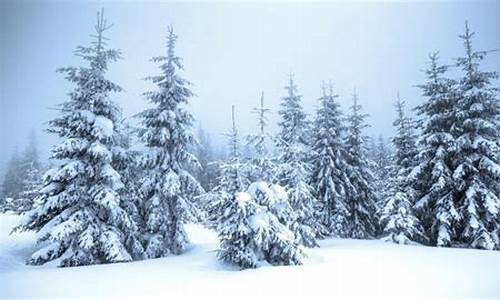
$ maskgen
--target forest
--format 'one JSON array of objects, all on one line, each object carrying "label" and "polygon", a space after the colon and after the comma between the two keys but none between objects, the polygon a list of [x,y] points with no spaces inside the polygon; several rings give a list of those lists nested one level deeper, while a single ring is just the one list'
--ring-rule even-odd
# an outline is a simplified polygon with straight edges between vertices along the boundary
[{"label": "forest", "polygon": [[[136,113],[133,123],[123,117],[121,108],[113,99],[127,88],[107,79],[107,70],[123,56],[120,50],[108,47],[112,42],[110,27],[101,10],[98,14],[91,44],[77,47],[74,54],[83,62],[78,66],[63,67],[57,70],[73,86],[65,101],[59,104],[57,117],[48,121],[48,131],[60,139],[53,147],[49,163],[41,163],[33,133],[26,151],[11,157],[2,183],[0,206],[2,211],[21,215],[21,221],[12,231],[12,235],[28,231],[36,232],[36,250],[29,257],[27,264],[42,265],[48,262],[64,267],[136,261],[184,254],[190,242],[184,225],[195,222],[217,233],[219,246],[214,255],[222,262],[243,269],[260,267],[264,262],[273,265],[301,265],[310,248],[320,247],[319,241],[327,238],[378,239],[393,243],[442,247],[500,250],[500,90],[496,85],[497,71],[482,70],[489,51],[476,49],[473,43],[476,36],[467,22],[458,39],[450,38],[450,42],[463,44],[463,55],[456,59],[441,59],[438,52],[430,52],[425,70],[426,80],[418,85],[422,98],[418,107],[409,107],[398,94],[391,109],[398,115],[392,122],[396,133],[389,141],[368,137],[364,131],[370,125],[355,89],[349,107],[340,107],[335,83],[326,80],[318,92],[318,108],[312,116],[304,111],[300,89],[291,73],[280,100],[278,131],[275,135],[269,129],[267,99],[263,92],[253,111],[239,111],[237,106],[231,107],[232,126],[226,131],[227,146],[223,154],[213,147],[204,128],[197,128],[187,105],[192,97],[191,84],[176,49],[177,36],[172,26],[165,31],[166,47],[157,51],[161,56],[151,58],[159,70],[146,79],[157,88],[143,93],[151,106]],[[255,115],[255,132],[249,135],[240,134],[237,115],[249,113]]]}]

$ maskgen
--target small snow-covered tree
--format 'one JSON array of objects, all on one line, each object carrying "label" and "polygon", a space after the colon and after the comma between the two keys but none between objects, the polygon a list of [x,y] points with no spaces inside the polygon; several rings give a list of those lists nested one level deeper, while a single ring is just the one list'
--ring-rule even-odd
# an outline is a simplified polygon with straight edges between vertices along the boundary
[{"label": "small snow-covered tree", "polygon": [[141,166],[147,170],[141,186],[145,218],[146,233],[144,237],[146,240],[145,255],[148,259],[164,256],[169,253],[178,254],[182,253],[189,242],[183,224],[188,221],[193,221],[197,219],[198,213],[193,200],[194,196],[200,193],[202,189],[198,182],[188,171],[187,164],[198,164],[196,157],[189,152],[188,147],[194,142],[191,130],[193,119],[191,114],[184,108],[192,94],[188,87],[189,82],[179,76],[179,70],[183,69],[180,58],[175,55],[175,45],[177,38],[170,26],[168,30],[166,56],[152,58],[153,62],[160,63],[160,75],[147,78],[157,86],[157,90],[144,93],[154,107],[145,110],[138,115],[142,120],[143,127],[140,131],[139,135],[147,148],[141,160]]},{"label": "small snow-covered tree", "polygon": [[220,172],[219,183],[213,190],[209,191],[200,197],[203,203],[204,211],[206,215],[206,219],[208,227],[217,228],[224,203],[231,200],[236,193],[245,191],[249,185],[248,174],[248,167],[246,163],[242,161],[240,151],[240,138],[238,129],[236,124],[235,108],[233,104],[231,115],[232,125],[231,130],[227,135],[228,139],[229,153],[228,159],[220,163]]},{"label": "small snow-covered tree", "polygon": [[455,81],[445,77],[448,67],[438,63],[438,53],[434,53],[429,56],[429,67],[426,71],[427,82],[419,86],[423,92],[423,96],[427,98],[425,102],[417,107],[417,112],[420,117],[421,136],[418,142],[419,146],[419,152],[417,158],[418,164],[412,171],[409,176],[416,194],[415,205],[417,216],[423,225],[425,234],[431,244],[439,246],[450,246],[456,235],[456,227],[459,220],[458,203],[455,202],[454,197],[453,160],[456,152],[456,144],[455,139],[451,133],[452,128],[456,122],[455,104],[456,102]]},{"label": "small snow-covered tree", "polygon": [[19,214],[32,210],[35,206],[39,193],[39,191],[43,184],[42,179],[42,172],[39,168],[34,165],[28,169],[23,182],[23,191],[18,194],[17,198],[12,198],[10,205],[11,206],[6,209]]},{"label": "small snow-covered tree", "polygon": [[[279,220],[264,207],[259,205],[252,199],[251,195],[245,192],[240,192],[235,195],[233,200],[225,202],[221,222],[218,228],[220,240],[220,248],[218,252],[219,259],[226,262],[237,265],[242,268],[254,268],[259,266],[260,261],[264,260],[276,264],[299,264],[301,257],[296,254],[300,248],[293,244],[293,235]],[[289,245],[294,245],[295,248],[290,247]],[[289,250],[295,250],[291,254]]]},{"label": "small snow-covered tree", "polygon": [[482,71],[480,66],[488,51],[474,51],[472,44],[473,33],[466,22],[464,34],[459,37],[464,41],[465,55],[457,59],[457,66],[461,68],[463,75],[458,84],[459,99],[457,105],[457,119],[452,129],[453,133],[456,137],[457,153],[453,178],[457,191],[455,203],[459,205],[460,223],[462,228],[459,239],[473,247],[484,249],[500,249],[500,159],[498,155],[500,134],[500,117],[499,90],[492,81],[498,77],[498,73]]},{"label": "small snow-covered tree", "polygon": [[343,237],[347,237],[349,233],[347,221],[349,216],[349,212],[346,200],[346,185],[349,182],[347,174],[347,166],[345,162],[345,152],[343,142],[343,138],[345,133],[345,129],[339,104],[335,99],[339,97],[334,94],[332,85],[327,89],[323,87],[323,95],[320,99],[320,106],[316,113],[312,140],[313,162],[311,181],[315,196],[318,200],[320,205],[317,216],[326,228],[325,234]]},{"label": "small snow-covered tree", "polygon": [[361,112],[362,107],[358,102],[358,98],[356,92],[353,93],[353,104],[351,107],[351,112],[348,118],[347,134],[345,142],[346,151],[347,173],[349,183],[346,189],[347,203],[349,214],[347,222],[349,227],[349,236],[353,238],[363,238],[375,236],[375,222],[374,218],[376,206],[375,203],[375,197],[372,184],[373,180],[366,154],[366,142],[367,138],[362,133],[363,129],[368,126],[365,122],[366,115]]},{"label": "small snow-covered tree", "polygon": [[[26,197],[27,190],[33,191],[35,177],[34,172],[41,169],[41,165],[39,161],[35,132],[32,129],[29,139],[28,144],[22,154],[20,155],[15,151],[8,163],[4,179],[0,193],[0,209],[9,210],[20,213],[32,207]],[[5,198],[9,198],[9,204],[4,203]]]},{"label": "small snow-covered tree", "polygon": [[23,189],[23,177],[20,166],[21,164],[21,158],[16,150],[12,155],[7,163],[3,181],[2,184],[2,208],[3,210],[7,209],[7,202],[6,200],[9,199],[9,204],[13,198],[17,198]]},{"label": "small snow-covered tree", "polygon": [[257,204],[256,200],[248,192],[238,192],[232,196],[230,200],[224,202],[222,208],[222,214],[217,229],[220,240],[220,247],[218,251],[218,256],[222,261],[237,265],[241,268],[254,268],[259,266],[262,260],[274,265],[294,265],[301,264],[304,256],[302,248],[295,240],[294,234],[283,224],[282,224],[274,214],[269,211],[267,207]]},{"label": "small snow-covered tree", "polygon": [[411,183],[408,179],[412,169],[416,164],[415,161],[417,155],[416,142],[416,137],[414,133],[414,123],[412,119],[405,115],[404,106],[404,101],[400,99],[399,95],[396,103],[397,117],[393,124],[396,128],[397,132],[392,141],[395,147],[395,162],[390,175],[387,179],[390,185],[387,194],[389,196],[384,199],[385,202],[380,212],[380,221],[383,228],[384,239],[397,243],[404,244],[409,244],[422,238],[422,229],[419,220],[416,218],[414,210],[414,201],[415,195]]},{"label": "small snow-covered tree", "polygon": [[110,93],[122,91],[119,86],[104,77],[109,64],[120,57],[120,51],[106,49],[104,33],[108,28],[102,12],[98,14],[95,39],[90,47],[77,47],[76,54],[87,62],[89,66],[63,68],[59,70],[66,74],[66,78],[77,87],[69,94],[69,100],[60,105],[60,115],[51,121],[49,131],[58,135],[63,141],[52,150],[52,158],[61,160],[61,165],[48,171],[45,176],[43,188],[39,191],[41,204],[25,215],[18,230],[37,230],[40,248],[31,257],[28,263],[41,264],[56,259],[59,266],[70,266],[130,261],[132,258],[125,244],[126,236],[132,225],[132,221],[121,206],[120,191],[123,187],[122,178],[113,166],[115,154],[121,147],[115,140],[118,134],[116,124],[120,119],[120,110],[110,98]]}]

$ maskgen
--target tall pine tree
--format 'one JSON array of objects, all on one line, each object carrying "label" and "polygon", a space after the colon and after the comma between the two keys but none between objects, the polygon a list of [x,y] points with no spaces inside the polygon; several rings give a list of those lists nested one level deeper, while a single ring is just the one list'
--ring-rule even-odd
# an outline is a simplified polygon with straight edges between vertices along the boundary
[{"label": "tall pine tree", "polygon": [[361,112],[362,107],[358,102],[358,98],[355,90],[353,97],[353,104],[351,107],[351,112],[347,119],[348,123],[345,144],[347,156],[346,156],[348,180],[348,186],[346,189],[347,203],[349,214],[348,220],[349,232],[349,236],[353,238],[363,238],[375,236],[375,222],[374,218],[375,212],[375,197],[372,184],[373,178],[369,166],[366,153],[366,145],[367,137],[364,136],[362,130],[368,126],[365,122],[366,115]]},{"label": "tall pine tree", "polygon": [[417,108],[417,112],[421,119],[419,123],[422,131],[419,141],[419,152],[417,158],[419,163],[413,170],[410,175],[416,195],[415,205],[417,216],[420,220],[430,244],[440,246],[450,246],[456,235],[456,227],[459,220],[458,206],[454,198],[453,160],[456,153],[456,144],[455,139],[451,133],[452,128],[456,122],[455,106],[456,102],[455,81],[445,77],[448,67],[444,65],[440,65],[438,61],[438,53],[434,53],[429,56],[429,67],[426,71],[427,82],[419,86],[427,100]]},{"label": "tall pine tree", "polygon": [[488,51],[477,51],[473,49],[472,42],[473,35],[466,21],[464,34],[459,37],[463,40],[466,55],[457,59],[457,66],[462,69],[463,75],[458,84],[459,94],[457,119],[452,132],[456,135],[457,155],[455,162],[456,167],[453,174],[453,178],[457,189],[456,202],[459,206],[461,233],[459,239],[472,247],[484,249],[500,249],[500,159],[498,155],[500,134],[500,108],[498,95],[499,89],[493,85],[493,80],[498,78],[498,73],[483,71],[479,68]]},{"label": "tall pine tree", "polygon": [[288,95],[282,98],[280,114],[281,120],[279,124],[280,128],[280,132],[278,138],[278,147],[281,153],[279,160],[279,166],[280,182],[287,192],[289,202],[298,217],[292,223],[292,228],[298,240],[306,246],[310,247],[317,246],[316,237],[323,231],[321,225],[315,218],[314,213],[317,205],[317,201],[313,194],[309,181],[311,171],[311,167],[309,161],[309,147],[305,138],[308,128],[307,116],[303,110],[301,103],[301,97],[298,93],[292,76],[290,76],[289,84],[286,88]]},{"label": "tall pine tree", "polygon": [[62,165],[47,172],[44,187],[40,190],[41,204],[24,217],[19,229],[37,231],[40,248],[31,256],[30,263],[40,264],[57,259],[59,266],[68,266],[127,261],[132,259],[125,244],[126,236],[132,225],[132,221],[122,207],[120,191],[123,187],[120,175],[113,166],[116,151],[120,151],[120,145],[115,141],[118,135],[116,123],[120,121],[120,110],[110,98],[110,93],[122,91],[119,86],[105,78],[108,64],[117,60],[120,56],[120,51],[106,49],[104,32],[109,28],[101,11],[98,16],[95,28],[96,32],[91,46],[77,48],[76,55],[88,62],[89,66],[63,68],[59,70],[66,74],[66,79],[77,86],[69,95],[69,100],[61,104],[59,116],[50,122],[49,131],[58,135],[64,140],[52,150],[52,158],[62,160]]},{"label": "tall pine tree", "polygon": [[188,87],[189,82],[179,76],[178,72],[183,69],[180,58],[175,55],[175,45],[177,38],[171,26],[168,30],[166,56],[152,58],[153,62],[160,63],[161,74],[147,78],[157,86],[157,90],[145,93],[148,100],[153,104],[152,108],[145,110],[138,115],[142,120],[143,128],[139,134],[146,147],[146,150],[140,164],[148,170],[141,187],[141,192],[143,199],[146,229],[145,237],[146,241],[145,257],[150,258],[160,257],[170,253],[179,254],[184,251],[188,243],[188,239],[183,223],[196,220],[198,215],[193,199],[195,195],[201,192],[202,188],[196,180],[188,171],[188,164],[198,164],[197,159],[189,152],[188,148],[193,142],[193,137],[190,131],[192,126],[193,118],[184,108],[192,94]]},{"label": "tall pine tree", "polygon": [[323,95],[320,99],[320,106],[316,113],[312,141],[312,149],[314,154],[312,160],[312,169],[311,184],[313,188],[320,205],[319,209],[316,214],[324,226],[326,230],[324,234],[342,237],[347,237],[349,233],[347,221],[349,216],[349,212],[346,200],[346,183],[348,183],[347,166],[345,163],[345,151],[343,143],[343,139],[345,135],[345,127],[343,123],[343,117],[339,104],[335,99],[339,97],[334,94],[332,85],[327,89],[323,86]]},{"label": "tall pine tree", "polygon": [[395,161],[390,173],[388,197],[383,201],[385,202],[380,213],[380,219],[383,230],[384,239],[397,243],[406,244],[422,239],[422,229],[419,220],[415,217],[414,204],[415,195],[409,179],[409,175],[415,165],[417,153],[416,142],[416,137],[414,133],[414,123],[412,119],[405,114],[404,107],[405,102],[401,100],[398,93],[398,98],[396,103],[397,117],[393,124],[396,128],[397,132],[392,141],[395,147]]}]

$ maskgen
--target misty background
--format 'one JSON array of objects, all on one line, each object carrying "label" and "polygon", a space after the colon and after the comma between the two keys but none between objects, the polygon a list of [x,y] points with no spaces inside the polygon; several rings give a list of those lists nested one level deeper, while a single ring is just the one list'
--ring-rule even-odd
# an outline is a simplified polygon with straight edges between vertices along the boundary
[{"label": "misty background", "polygon": [[[313,113],[321,93],[321,81],[332,80],[344,112],[351,104],[352,91],[356,89],[371,126],[365,133],[372,136],[384,135],[387,139],[393,132],[392,123],[396,113],[393,106],[398,91],[411,109],[422,101],[421,91],[414,86],[423,82],[428,53],[439,50],[443,62],[454,64],[453,58],[463,55],[463,46],[457,36],[464,31],[464,21],[468,20],[475,35],[474,48],[486,50],[500,48],[500,2],[493,1],[449,2],[430,3],[426,2],[298,3],[234,3],[98,2],[0,1],[0,170],[16,148],[21,152],[28,141],[30,130],[35,129],[43,160],[47,158],[55,137],[44,132],[48,121],[56,115],[55,105],[64,101],[72,87],[55,69],[70,65],[79,65],[83,62],[72,54],[76,46],[89,44],[97,10],[104,7],[107,20],[115,25],[108,33],[110,47],[122,50],[123,59],[109,67],[108,78],[123,86],[125,92],[113,95],[113,99],[122,107],[125,117],[130,117],[144,108],[146,101],[140,94],[153,87],[142,78],[158,73],[158,66],[150,61],[151,56],[164,55],[167,25],[172,24],[178,37],[177,54],[182,57],[185,69],[183,76],[193,83],[192,89],[196,95],[190,102],[190,109],[197,121],[210,135],[217,146],[226,141],[223,135],[230,128],[231,104],[236,105],[238,127],[243,134],[257,130],[255,115],[251,113],[252,108],[258,106],[261,92],[265,92],[265,103],[272,111],[269,122],[271,132],[276,132],[277,112],[289,74],[293,73],[307,112]],[[500,70],[500,51],[488,56],[483,68],[490,70]]]}]

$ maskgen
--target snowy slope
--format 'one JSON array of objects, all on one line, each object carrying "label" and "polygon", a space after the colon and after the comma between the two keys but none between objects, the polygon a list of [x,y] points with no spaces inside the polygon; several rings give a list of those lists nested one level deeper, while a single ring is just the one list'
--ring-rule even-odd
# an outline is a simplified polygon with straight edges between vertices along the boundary
[{"label": "snowy slope", "polygon": [[332,299],[360,298],[364,299],[455,298],[477,299],[481,298],[500,299],[500,252],[464,249],[446,249],[412,246],[402,246],[376,241],[332,239],[321,242],[321,248],[307,250],[309,256],[304,266],[275,267],[265,266],[254,270],[238,271],[217,262],[214,251],[217,246],[216,236],[211,232],[196,225],[189,225],[188,233],[193,243],[191,249],[184,255],[131,263],[68,268],[55,268],[49,265],[38,267],[24,265],[23,261],[29,256],[33,246],[34,234],[7,234],[20,217],[0,213],[0,299],[34,298],[135,299]]}]

